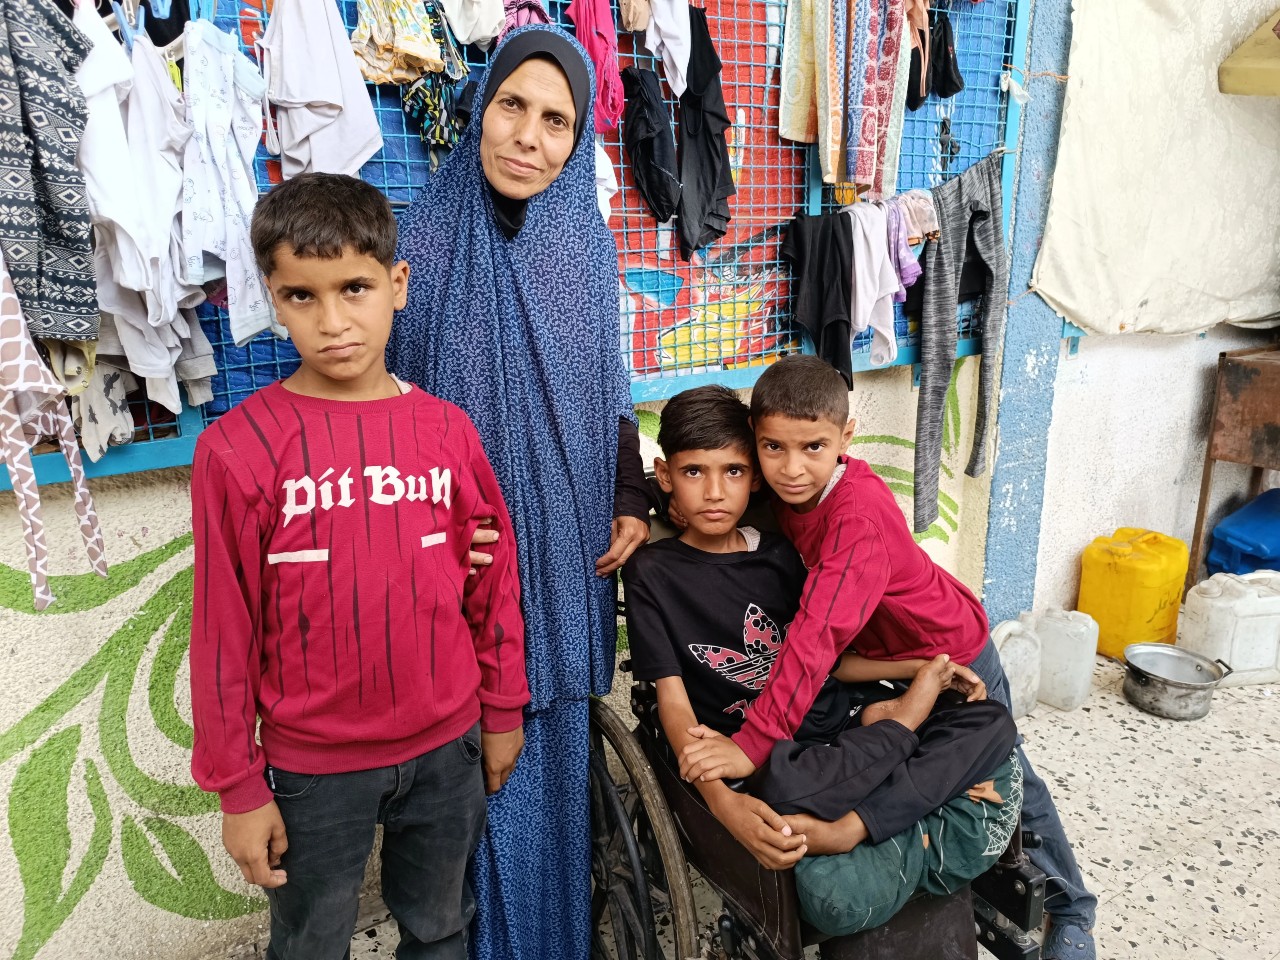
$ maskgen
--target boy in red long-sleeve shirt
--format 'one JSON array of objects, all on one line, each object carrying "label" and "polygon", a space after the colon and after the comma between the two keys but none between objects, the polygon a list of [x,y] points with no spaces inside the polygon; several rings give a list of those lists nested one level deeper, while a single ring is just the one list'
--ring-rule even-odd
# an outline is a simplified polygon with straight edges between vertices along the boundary
[{"label": "boy in red long-sleeve shirt", "polygon": [[[248,880],[266,888],[271,905],[271,957],[343,958],[354,930],[359,891],[377,823],[383,823],[382,894],[401,931],[400,956],[465,958],[465,929],[474,909],[464,872],[485,824],[485,792],[501,788],[523,747],[522,708],[528,701],[515,547],[503,498],[473,426],[461,410],[389,375],[383,359],[394,313],[405,305],[408,265],[394,260],[397,227],[388,202],[375,188],[353,177],[307,173],[278,186],[258,203],[252,227],[253,247],[277,313],[302,358],[297,373],[256,393],[205,431],[196,445],[192,493],[196,559],[191,664],[195,740],[191,772],[201,787],[221,795],[224,844]],[[479,576],[468,576],[468,547],[478,525],[489,517],[504,535],[493,547],[492,566]]]},{"label": "boy in red long-sleeve shirt", "polygon": [[[984,683],[989,697],[1009,707],[1008,683],[994,645],[988,640],[988,622],[981,604],[965,586],[937,565],[913,539],[891,491],[863,461],[844,455],[853,435],[845,381],[830,365],[813,356],[790,356],[769,367],[752,390],[751,412],[760,469],[775,497],[775,509],[782,532],[793,542],[809,571],[797,613],[765,686],[731,740],[701,726],[681,753],[681,772],[689,781],[747,777],[765,763],[776,741],[792,739],[829,672],[845,680],[904,679],[913,676],[919,662],[946,653],[967,682]],[[1019,748],[1024,777],[1023,826],[1041,836],[1042,846],[1029,852],[1034,863],[1050,877],[1046,908],[1054,925],[1046,940],[1045,960],[1093,960],[1092,928],[1097,898],[1087,890],[1050,794]]]}]

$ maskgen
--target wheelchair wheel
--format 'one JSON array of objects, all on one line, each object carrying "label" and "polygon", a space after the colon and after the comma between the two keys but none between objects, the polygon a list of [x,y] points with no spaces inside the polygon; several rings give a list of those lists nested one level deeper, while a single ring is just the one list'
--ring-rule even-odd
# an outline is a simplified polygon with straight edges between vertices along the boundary
[{"label": "wheelchair wheel", "polygon": [[638,742],[620,717],[602,701],[593,698],[590,707],[591,736],[590,779],[592,823],[592,960],[683,960],[699,956],[696,913],[688,869],[676,828],[657,782]]}]

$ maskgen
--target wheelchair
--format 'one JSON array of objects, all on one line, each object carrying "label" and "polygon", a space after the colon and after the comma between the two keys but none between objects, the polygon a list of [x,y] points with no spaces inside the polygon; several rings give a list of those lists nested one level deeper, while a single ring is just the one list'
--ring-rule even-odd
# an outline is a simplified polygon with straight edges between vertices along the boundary
[{"label": "wheelchair", "polygon": [[[883,926],[844,937],[828,938],[802,920],[793,871],[765,870],[712,815],[695,789],[679,778],[677,761],[661,730],[653,684],[633,682],[630,700],[634,729],[601,699],[591,700],[590,798],[592,821],[592,960],[681,960],[709,957],[719,960],[804,960],[807,948],[817,943],[822,960],[977,960],[979,943],[1000,960],[1040,960],[1039,945],[1026,933],[1042,925],[1046,876],[1032,865],[1023,848],[1039,840],[1018,830],[996,866],[964,888],[948,896],[919,895]],[[714,924],[700,923],[690,867],[697,871],[720,905]]]}]

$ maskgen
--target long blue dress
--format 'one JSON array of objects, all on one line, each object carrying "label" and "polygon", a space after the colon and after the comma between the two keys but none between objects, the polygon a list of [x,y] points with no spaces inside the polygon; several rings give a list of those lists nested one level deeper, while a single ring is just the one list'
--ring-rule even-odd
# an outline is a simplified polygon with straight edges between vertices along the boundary
[{"label": "long blue dress", "polygon": [[[588,696],[607,691],[613,674],[616,631],[611,580],[595,576],[593,563],[609,548],[619,416],[631,414],[629,380],[621,358],[618,272],[615,240],[596,209],[591,114],[588,107],[581,136],[558,179],[528,202],[523,227],[511,240],[498,227],[480,160],[480,115],[470,124],[458,146],[401,219],[400,255],[412,266],[407,306],[395,322],[389,352],[391,370],[463,408],[474,421],[502,487],[515,526],[526,627],[527,667],[532,700],[526,714],[526,744],[512,778],[489,802],[489,824],[473,870],[478,915],[471,948],[474,957],[537,960],[586,958],[589,948]],[[496,53],[525,30],[551,30],[570,42],[591,71],[586,52],[555,27],[533,26],[514,31]]]}]

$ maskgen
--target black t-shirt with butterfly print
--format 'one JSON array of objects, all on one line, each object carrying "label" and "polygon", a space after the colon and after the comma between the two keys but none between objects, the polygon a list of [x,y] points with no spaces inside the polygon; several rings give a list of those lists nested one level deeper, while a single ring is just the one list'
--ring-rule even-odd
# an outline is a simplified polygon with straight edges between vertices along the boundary
[{"label": "black t-shirt with butterfly print", "polygon": [[[705,553],[674,538],[654,541],[638,550],[623,569],[628,640],[635,679],[652,681],[673,676],[681,676],[697,720],[728,736],[739,730],[749,706],[762,689],[796,611],[807,572],[796,550],[783,536],[765,532],[754,550],[723,554]],[[848,724],[850,702],[844,686],[829,676],[794,739],[803,744],[827,743]],[[748,542],[757,535],[750,529]]]}]

